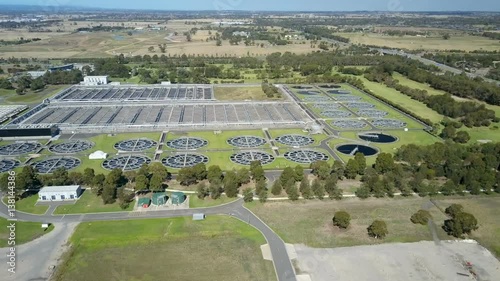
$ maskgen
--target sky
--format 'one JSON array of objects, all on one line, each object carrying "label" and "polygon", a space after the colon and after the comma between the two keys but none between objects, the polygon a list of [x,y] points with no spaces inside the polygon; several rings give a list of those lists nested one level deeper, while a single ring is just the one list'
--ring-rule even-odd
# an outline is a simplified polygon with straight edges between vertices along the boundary
[{"label": "sky", "polygon": [[152,9],[163,10],[249,10],[272,11],[358,11],[362,10],[377,11],[500,11],[500,1],[496,0],[386,0],[0,0],[0,4],[18,4],[49,6],[76,6],[106,8]]}]

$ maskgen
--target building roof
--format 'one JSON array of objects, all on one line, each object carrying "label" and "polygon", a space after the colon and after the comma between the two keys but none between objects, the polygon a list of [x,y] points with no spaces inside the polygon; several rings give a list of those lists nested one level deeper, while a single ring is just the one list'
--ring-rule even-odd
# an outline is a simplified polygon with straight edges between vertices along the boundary
[{"label": "building roof", "polygon": [[148,198],[139,198],[138,201],[138,206],[147,205],[149,205],[151,202],[152,201]]},{"label": "building roof", "polygon": [[186,197],[184,193],[182,192],[173,192],[171,195],[172,204],[181,204],[185,201]]},{"label": "building roof", "polygon": [[72,185],[70,186],[47,186],[42,188],[39,193],[48,192],[76,192],[77,190],[80,186],[78,185]]},{"label": "building roof", "polygon": [[162,204],[166,203],[165,196],[166,198],[166,193],[164,192],[160,192],[156,193],[153,193],[152,198],[152,203],[156,205],[158,205],[158,204],[160,200]]}]

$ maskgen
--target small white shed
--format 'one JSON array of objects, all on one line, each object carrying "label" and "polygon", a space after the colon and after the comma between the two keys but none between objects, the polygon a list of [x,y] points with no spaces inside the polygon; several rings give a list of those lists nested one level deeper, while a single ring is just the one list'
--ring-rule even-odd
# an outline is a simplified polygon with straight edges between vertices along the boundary
[{"label": "small white shed", "polygon": [[71,186],[50,186],[44,187],[38,192],[39,197],[38,201],[44,202],[49,201],[59,201],[74,200],[78,199],[82,192],[81,190],[81,186],[77,185],[73,185]]},{"label": "small white shed", "polygon": [[92,160],[103,160],[107,158],[108,154],[102,151],[96,151],[94,152],[89,155],[89,159]]},{"label": "small white shed", "polygon": [[193,214],[193,220],[196,221],[204,220],[206,218],[205,214],[201,213],[195,213],[197,214]]}]

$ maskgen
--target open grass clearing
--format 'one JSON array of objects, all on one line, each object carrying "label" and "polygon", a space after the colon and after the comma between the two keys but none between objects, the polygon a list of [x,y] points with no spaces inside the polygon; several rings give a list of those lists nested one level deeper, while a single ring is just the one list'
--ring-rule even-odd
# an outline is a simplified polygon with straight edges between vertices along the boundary
[{"label": "open grass clearing", "polygon": [[49,85],[44,89],[38,92],[29,91],[23,95],[18,95],[14,90],[10,90],[0,89],[0,98],[2,98],[2,103],[11,104],[26,104],[37,103],[41,102],[45,99],[49,98],[53,96],[63,89],[69,86],[67,85]]},{"label": "open grass clearing", "polygon": [[[18,201],[16,201],[15,206],[17,211],[34,214],[45,214],[49,207],[50,206],[44,205],[34,205],[36,204],[38,199],[38,195],[36,194],[22,199]],[[4,196],[3,201],[6,205],[7,204],[8,198]]]},{"label": "open grass clearing", "polygon": [[338,36],[346,37],[350,39],[353,44],[360,44],[371,45],[401,49],[417,50],[418,49],[443,51],[450,50],[472,51],[476,50],[493,51],[498,50],[500,46],[499,40],[492,40],[485,37],[466,35],[451,35],[450,39],[448,40],[443,39],[442,36],[438,35],[426,37],[408,36],[390,36],[382,34],[372,33],[339,33]]},{"label": "open grass clearing", "polygon": [[[400,242],[415,242],[425,240],[433,240],[428,226],[414,225],[410,220],[411,215],[416,212],[424,206],[429,205],[429,199],[421,198],[398,198],[388,199],[370,199],[366,200],[354,199],[348,199],[333,202],[327,199],[323,201],[318,200],[291,202],[268,202],[264,204],[256,202],[247,205],[250,209],[283,238],[286,243],[303,244],[312,247],[342,247],[360,245]],[[368,236],[366,228],[376,219],[381,219],[386,221],[389,233],[385,239],[381,240],[373,239]],[[351,214],[351,224],[347,230],[340,230],[332,225],[332,219],[335,212],[342,210]],[[430,211],[438,227],[438,234],[441,239],[450,238],[440,228],[445,218],[444,214],[435,207],[431,207]]]},{"label": "open grass clearing", "polygon": [[263,260],[259,245],[266,244],[265,239],[257,230],[238,220],[224,216],[209,216],[203,221],[192,221],[191,217],[165,219],[82,223],[78,226],[71,240],[73,247],[71,252],[67,254],[55,277],[57,281],[110,280],[158,280],[166,278],[178,281],[207,280],[233,281],[236,275],[238,280],[276,280],[272,262]]},{"label": "open grass clearing", "polygon": [[69,205],[63,205],[59,206],[55,209],[54,214],[71,214],[90,213],[111,212],[132,211],[134,206],[135,201],[130,204],[128,208],[124,210],[116,203],[104,205],[101,198],[93,194],[91,190],[86,190],[82,195],[76,202],[75,204]]},{"label": "open grass clearing", "polygon": [[54,225],[50,225],[48,229],[41,228],[41,223],[35,222],[20,222],[22,221],[14,222],[8,221],[4,218],[0,218],[0,248],[5,247],[12,247],[12,245],[8,245],[8,239],[10,235],[10,229],[8,228],[13,222],[15,225],[15,239],[16,245],[20,245],[29,242],[42,236],[48,233],[54,229]]},{"label": "open grass clearing", "polygon": [[444,197],[435,201],[439,207],[443,210],[451,204],[460,204],[464,206],[465,211],[471,213],[477,218],[479,226],[478,230],[472,233],[471,238],[476,240],[485,247],[489,249],[500,259],[500,218],[498,215],[498,207],[500,204],[500,197],[485,197],[449,198]]},{"label": "open grass clearing", "polygon": [[281,100],[277,98],[268,98],[262,90],[261,86],[243,86],[236,87],[230,87],[214,86],[215,96],[216,100],[239,100],[237,101],[246,100],[258,101],[269,100]]}]

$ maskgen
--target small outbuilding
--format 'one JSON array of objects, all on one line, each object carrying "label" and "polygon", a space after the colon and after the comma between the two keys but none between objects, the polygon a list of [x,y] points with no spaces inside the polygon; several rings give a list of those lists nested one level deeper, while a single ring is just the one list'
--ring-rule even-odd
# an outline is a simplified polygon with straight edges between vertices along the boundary
[{"label": "small outbuilding", "polygon": [[107,159],[108,154],[102,151],[95,151],[89,155],[89,159],[92,160],[103,160]]},{"label": "small outbuilding", "polygon": [[151,204],[151,200],[148,198],[139,198],[138,201],[138,206],[144,208],[149,208],[149,207]]},{"label": "small outbuilding", "polygon": [[156,206],[161,206],[166,204],[169,198],[168,197],[165,192],[156,192],[158,193],[153,193],[152,198],[152,204]]},{"label": "small outbuilding", "polygon": [[38,201],[44,202],[51,201],[56,201],[77,200],[80,196],[82,192],[81,187],[82,186],[76,185],[70,186],[50,186],[44,187],[38,192],[39,197]]},{"label": "small outbuilding", "polygon": [[204,220],[206,218],[205,214],[201,213],[195,213],[197,214],[193,214],[193,220],[196,221]]},{"label": "small outbuilding", "polygon": [[171,204],[175,205],[179,205],[183,203],[186,199],[186,195],[182,192],[173,192],[171,195]]}]

